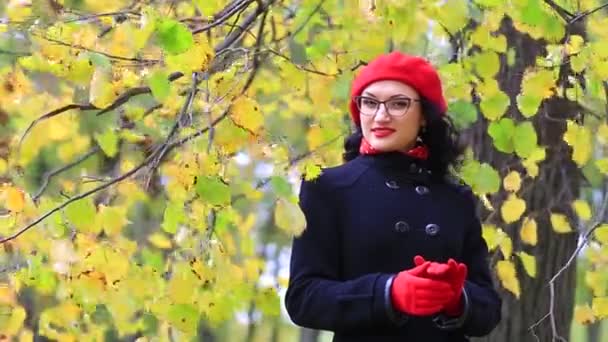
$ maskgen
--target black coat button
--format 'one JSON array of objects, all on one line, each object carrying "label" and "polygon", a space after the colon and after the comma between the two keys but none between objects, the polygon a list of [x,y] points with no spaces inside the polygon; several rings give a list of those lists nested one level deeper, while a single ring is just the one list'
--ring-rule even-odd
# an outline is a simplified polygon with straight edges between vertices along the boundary
[{"label": "black coat button", "polygon": [[402,221],[398,221],[395,225],[395,230],[400,233],[404,233],[409,231],[410,229],[410,227],[406,222]]},{"label": "black coat button", "polygon": [[430,191],[428,187],[420,185],[421,186],[416,186],[415,191],[420,195],[424,195],[429,193]]},{"label": "black coat button", "polygon": [[439,233],[440,229],[439,225],[435,224],[429,224],[425,227],[425,231],[427,235],[433,236],[437,235]]},{"label": "black coat button", "polygon": [[415,164],[415,163],[411,163],[413,164],[410,164],[409,168],[409,172],[412,173],[418,173],[419,171],[418,165]]},{"label": "black coat button", "polygon": [[390,180],[385,182],[386,186],[392,189],[399,189],[400,187],[397,182],[393,180]]}]

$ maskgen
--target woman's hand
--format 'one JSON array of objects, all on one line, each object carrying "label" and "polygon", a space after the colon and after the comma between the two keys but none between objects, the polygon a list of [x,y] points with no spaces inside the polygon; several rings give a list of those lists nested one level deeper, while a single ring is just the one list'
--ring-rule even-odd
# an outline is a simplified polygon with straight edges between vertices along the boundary
[{"label": "woman's hand", "polygon": [[453,298],[446,304],[444,310],[447,315],[452,316],[459,316],[462,312],[462,293],[468,270],[465,264],[456,262],[454,259],[450,258],[447,263],[428,262],[421,256],[417,255],[414,259],[414,263],[419,267],[427,263],[431,263],[426,269],[426,274],[422,275],[431,279],[445,281],[449,283],[454,294]]},{"label": "woman's hand", "polygon": [[431,262],[423,262],[415,267],[398,273],[393,282],[391,288],[391,299],[394,307],[399,310],[410,315],[421,316],[426,316],[434,314],[444,309],[449,302],[453,300],[454,296],[454,292],[451,285],[445,281],[432,279],[426,276],[428,269],[432,264]]}]

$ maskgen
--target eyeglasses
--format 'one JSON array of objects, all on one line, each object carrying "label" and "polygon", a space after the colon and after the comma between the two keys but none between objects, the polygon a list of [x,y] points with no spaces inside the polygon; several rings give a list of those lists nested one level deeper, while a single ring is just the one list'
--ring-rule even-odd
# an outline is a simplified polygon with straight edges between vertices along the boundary
[{"label": "eyeglasses", "polygon": [[353,98],[361,115],[372,116],[376,114],[381,104],[383,104],[387,113],[393,117],[400,117],[406,114],[410,107],[412,102],[419,102],[420,100],[403,96],[382,101],[369,97],[363,96],[357,96]]}]

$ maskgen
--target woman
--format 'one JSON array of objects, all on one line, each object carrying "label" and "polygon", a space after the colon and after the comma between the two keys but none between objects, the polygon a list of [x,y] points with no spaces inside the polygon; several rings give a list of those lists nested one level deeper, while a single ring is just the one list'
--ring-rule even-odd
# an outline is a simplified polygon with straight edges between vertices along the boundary
[{"label": "woman", "polygon": [[469,189],[450,180],[450,170],[460,154],[453,128],[446,116],[447,107],[439,77],[435,69],[422,58],[397,52],[378,57],[362,69],[352,84],[350,110],[357,131],[345,142],[344,165],[324,169],[319,177],[311,181],[301,181],[300,206],[308,222],[305,231],[293,241],[289,284],[286,294],[286,308],[294,323],[308,328],[334,331],[334,341],[430,341],[467,341],[469,336],[488,335],[501,319],[501,301],[493,285],[487,259],[487,246],[481,235],[481,226],[475,211],[474,197]]}]

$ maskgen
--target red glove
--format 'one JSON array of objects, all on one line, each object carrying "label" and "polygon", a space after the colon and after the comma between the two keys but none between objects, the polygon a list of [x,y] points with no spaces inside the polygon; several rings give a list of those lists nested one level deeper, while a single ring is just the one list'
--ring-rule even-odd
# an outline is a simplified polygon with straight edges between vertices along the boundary
[{"label": "red glove", "polygon": [[449,301],[453,299],[454,295],[452,288],[448,282],[423,277],[431,263],[425,262],[411,269],[403,271],[397,274],[393,281],[391,289],[391,300],[394,307],[400,311],[411,315],[422,316],[431,315],[442,310]]},{"label": "red glove", "polygon": [[[447,263],[443,263],[431,262],[431,264],[426,270],[426,276],[431,279],[440,280],[448,282],[451,286],[454,296],[445,306],[444,309],[445,313],[450,316],[461,316],[463,308],[462,303],[462,293],[468,270],[466,265],[462,263],[457,263],[454,259],[450,258]],[[420,266],[428,262],[422,257],[417,255],[414,259],[415,265]]]}]

